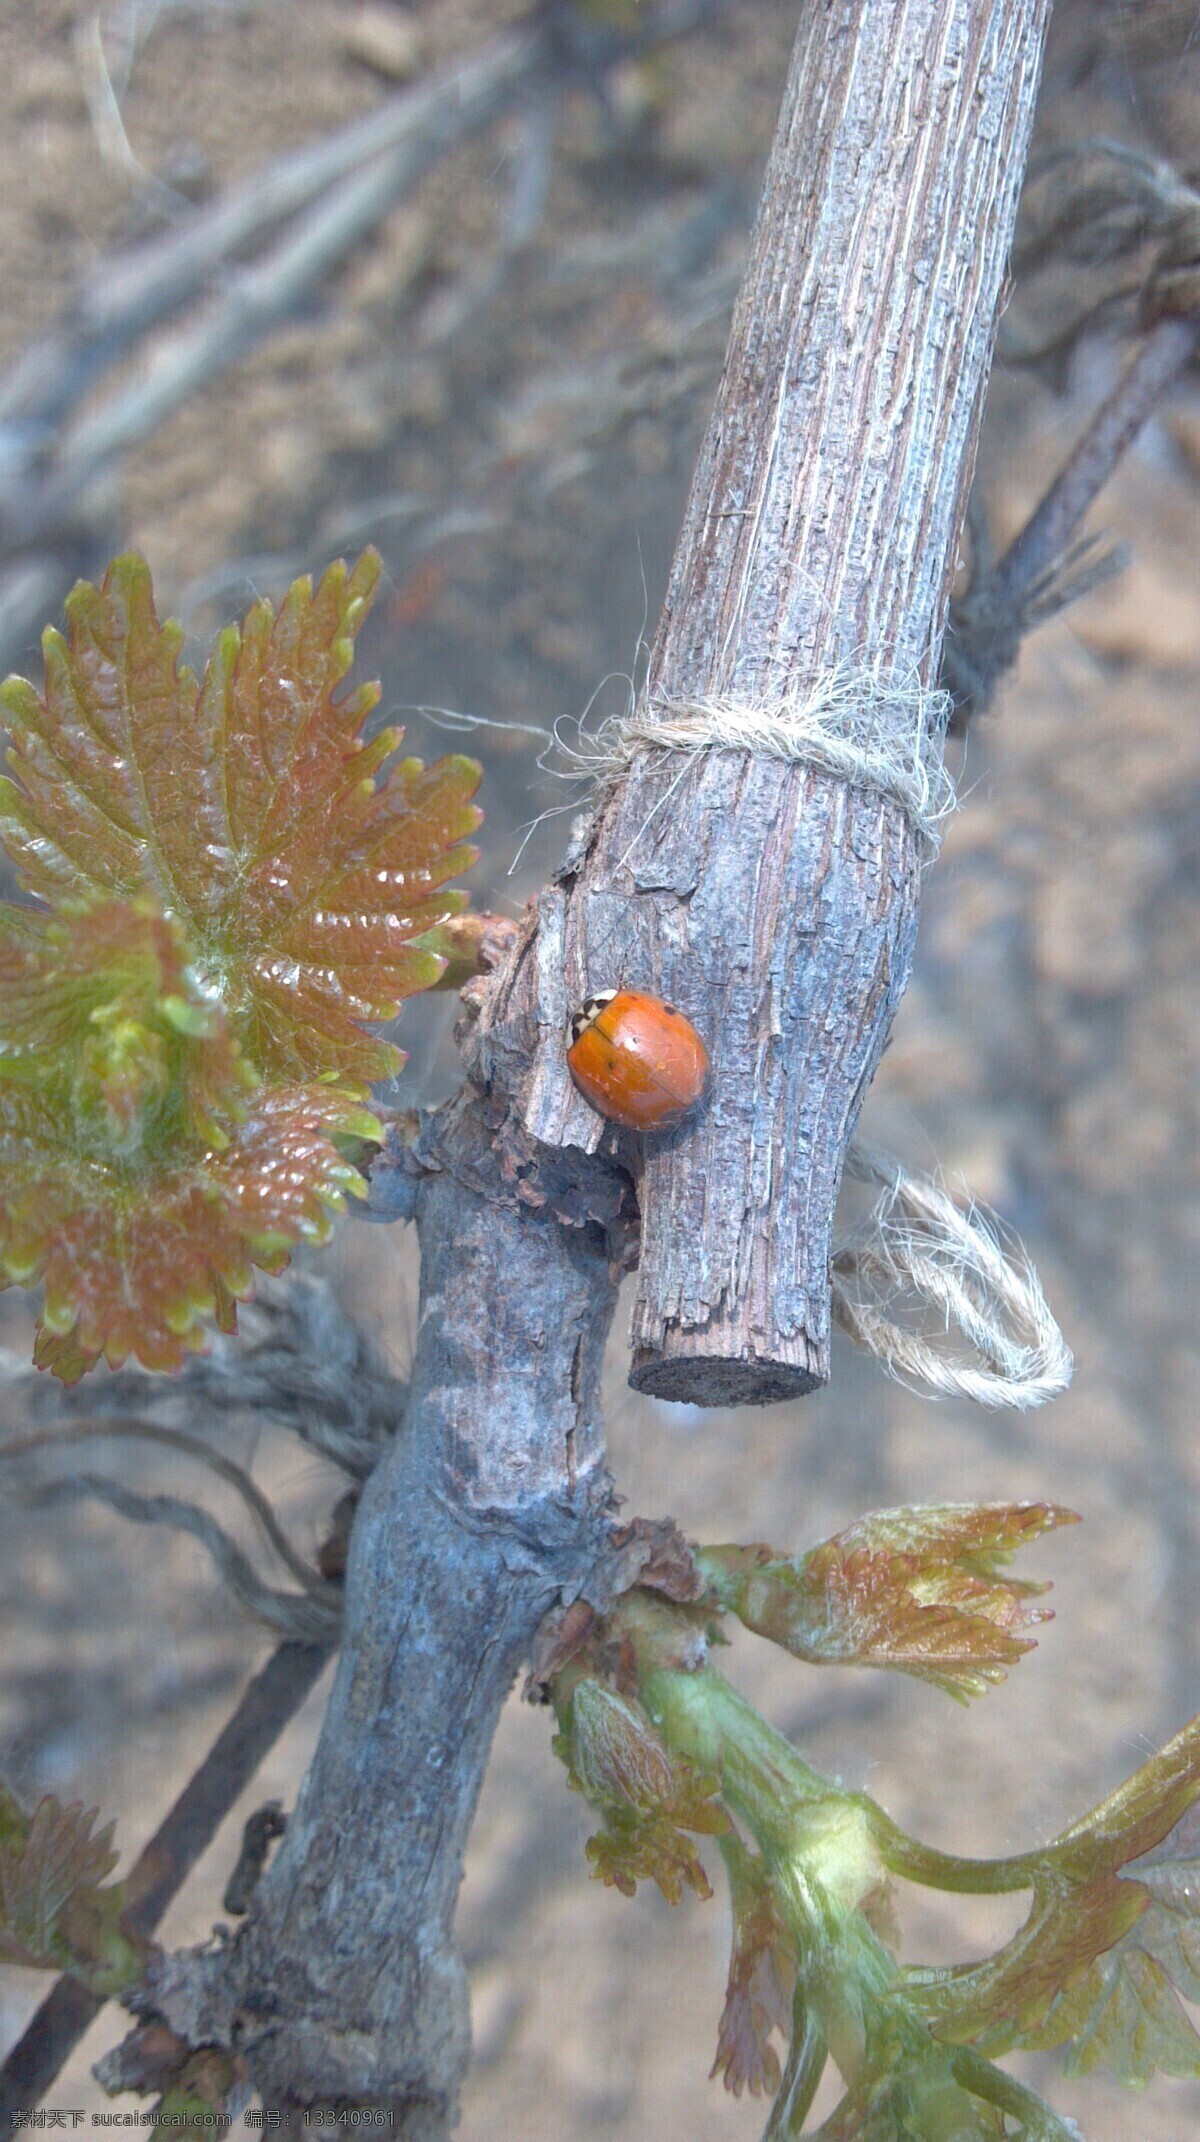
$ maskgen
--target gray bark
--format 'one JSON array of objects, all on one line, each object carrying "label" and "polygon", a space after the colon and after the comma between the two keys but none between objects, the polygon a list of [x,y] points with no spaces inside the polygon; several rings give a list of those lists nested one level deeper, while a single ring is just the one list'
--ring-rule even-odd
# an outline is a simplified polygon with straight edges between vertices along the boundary
[{"label": "gray bark", "polygon": [[[777,700],[849,665],[901,686],[934,682],[1032,116],[1048,0],[832,0],[805,10],[713,418],[701,454],[650,667],[646,704]],[[549,893],[483,1024],[482,1076],[516,1079],[526,1131],[544,1143],[595,1150],[610,1134],[571,1086],[564,1056],[570,1004],[621,981],[661,993],[689,1013],[711,1046],[714,1076],[710,1105],[669,1139],[629,1149],[644,1215],[632,1382],[665,1397],[712,1405],[785,1399],[829,1377],[831,1220],[848,1141],[910,970],[922,859],[900,805],[801,766],[724,750],[694,768],[679,754],[643,750],[601,806],[573,870]]]},{"label": "gray bark", "polygon": [[[154,1983],[165,2013],[191,2041],[237,2037],[266,2100],[393,2102],[409,2136],[440,2137],[451,2121],[468,2045],[465,2000],[451,1924],[462,1854],[497,1711],[540,1617],[553,1600],[587,1592],[607,1524],[597,1377],[619,1261],[622,1185],[636,1172],[644,1219],[635,1377],[674,1396],[762,1398],[809,1387],[827,1374],[829,1229],[844,1145],[909,966],[916,911],[917,854],[897,806],[799,767],[723,753],[691,772],[650,751],[614,789],[496,982],[471,988],[464,1053],[484,1100],[447,1111],[408,1160],[429,1176],[416,1198],[425,1270],[412,1394],[405,1429],[373,1481],[352,1542],[342,1663],[317,1757],[252,1919],[230,1953],[167,1960]],[[651,690],[671,697],[765,692],[851,659],[884,674],[932,679],[1030,119],[1048,0],[809,0],[718,404],[700,465],[652,667]],[[708,1113],[644,1155],[621,1145],[573,1094],[562,1063],[569,1000],[623,978],[663,991],[692,1012],[712,1043],[717,1083]],[[388,1172],[387,1208],[405,1209],[404,1162]]]},{"label": "gray bark", "polygon": [[457,1150],[487,1152],[485,1135],[469,1110],[452,1112],[438,1155],[443,1169],[412,1189],[422,1249],[419,1337],[406,1421],[367,1484],[352,1534],[341,1657],[320,1742],[281,1847],[257,1890],[254,1910],[231,1952],[168,1960],[153,1982],[155,1999],[188,2042],[238,2043],[265,2103],[278,2106],[344,2101],[390,2105],[406,2142],[442,2135],[453,2121],[470,2042],[466,1981],[451,1930],[464,1849],[500,1707],[541,1620],[557,1601],[577,1596],[602,1554],[612,1516],[599,1401],[599,1372],[620,1269],[601,1225],[566,1226],[546,1210],[522,1202],[481,1159],[473,1186],[452,1173]]}]

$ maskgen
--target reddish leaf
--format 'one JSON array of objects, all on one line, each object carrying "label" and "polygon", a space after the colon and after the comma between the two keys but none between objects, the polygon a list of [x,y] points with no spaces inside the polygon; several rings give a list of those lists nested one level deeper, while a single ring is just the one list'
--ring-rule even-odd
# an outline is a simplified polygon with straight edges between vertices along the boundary
[{"label": "reddish leaf", "polygon": [[1105,1801],[1052,1844],[1004,1865],[1009,1875],[1026,1873],[1035,1898],[1026,1924],[997,1955],[980,1964],[912,1977],[936,2034],[996,2054],[1021,2046],[1073,2045],[1076,2067],[1109,2066],[1122,2080],[1143,2084],[1157,2069],[1169,2074],[1200,2074],[1200,2042],[1171,1987],[1194,1999],[1197,1914],[1190,1901],[1196,1854],[1196,1827],[1180,1820],[1200,1799],[1200,1722],[1198,1718]]},{"label": "reddish leaf", "polygon": [[752,2096],[775,2093],[780,2083],[780,2061],[771,2040],[777,2030],[786,2042],[792,2020],[792,1991],[795,1975],[794,1950],[762,1861],[750,1854],[732,1833],[721,1844],[730,1883],[733,1937],[725,2004],[719,2025],[717,2050],[711,2076],[722,2075],[726,2089],[739,2096],[747,2088]]},{"label": "reddish leaf", "polygon": [[202,1319],[210,1313],[231,1329],[234,1299],[250,1292],[252,1263],[279,1270],[292,1243],[325,1238],[345,1195],[364,1188],[332,1140],[378,1128],[350,1093],[331,1085],[259,1088],[218,1007],[188,964],[178,926],[143,902],[109,902],[46,922],[17,909],[0,912],[0,1283],[45,1281],[44,1321],[34,1359],[71,1383],[102,1355],[115,1366],[132,1354],[149,1368],[174,1368],[202,1342]]},{"label": "reddish leaf", "polygon": [[678,1903],[684,1882],[706,1899],[712,1890],[696,1848],[684,1831],[718,1835],[728,1829],[728,1818],[717,1797],[719,1782],[668,1751],[641,1708],[592,1678],[583,1678],[574,1686],[564,1730],[552,1744],[568,1768],[569,1783],[603,1814],[605,1824],[586,1846],[597,1878],[631,1896],[640,1880],[653,1879],[668,1902]]},{"label": "reddish leaf", "polygon": [[1048,1587],[999,1573],[1014,1549],[1046,1530],[1075,1519],[1066,1511],[1040,1503],[1024,1505],[941,1505],[876,1513],[793,1561],[766,1547],[704,1549],[698,1560],[722,1603],[748,1626],[810,1662],[890,1667],[929,1681],[960,1700],[982,1692],[1034,1645],[1023,1632],[1050,1615],[1026,1603]]},{"label": "reddish leaf", "polygon": [[396,1049],[362,1032],[361,1022],[391,1018],[404,997],[437,981],[445,960],[413,941],[459,911],[464,895],[444,888],[476,854],[463,843],[480,817],[470,802],[480,775],[474,762],[452,756],[429,768],[409,759],[379,778],[402,733],[389,728],[365,745],[360,730],[379,693],[373,684],[336,701],[378,578],[379,559],[369,551],[352,572],[331,565],[316,588],[297,580],[277,615],[266,601],[219,637],[201,682],[179,662],[183,630],[156,617],[148,566],[132,552],[114,561],[99,589],[81,581],[67,600],[67,635],[46,632],[44,694],[22,679],[8,679],[2,693],[14,734],[13,780],[0,782],[0,832],[31,891],[45,899],[148,896],[183,925],[201,978],[226,1007],[234,1033],[261,1074],[290,1081],[331,1076],[362,1082],[392,1074],[402,1060]]}]

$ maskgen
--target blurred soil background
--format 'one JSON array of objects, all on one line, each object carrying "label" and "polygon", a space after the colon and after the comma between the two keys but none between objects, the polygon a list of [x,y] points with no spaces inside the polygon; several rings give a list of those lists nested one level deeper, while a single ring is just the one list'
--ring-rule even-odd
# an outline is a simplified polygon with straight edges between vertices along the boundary
[{"label": "blurred soil background", "polygon": [[[1166,400],[1102,500],[1095,522],[1132,547],[1126,574],[1028,642],[1017,673],[961,753],[961,806],[928,886],[917,968],[864,1122],[873,1139],[970,1185],[1022,1232],[1077,1356],[1074,1389],[1047,1412],[1012,1419],[908,1396],[842,1343],[831,1390],[800,1404],[719,1415],[634,1399],[614,1343],[610,1392],[613,1471],[632,1512],[673,1514],[692,1535],[802,1546],[870,1509],[909,1501],[1047,1497],[1086,1520],[1032,1552],[1029,1571],[1054,1577],[1057,1618],[1016,1677],[966,1713],[918,1683],[800,1667],[745,1638],[730,1671],[814,1762],[873,1793],[929,1841],[984,1855],[1042,1840],[1110,1788],[1200,1707],[1196,1286],[1200,1031],[1200,381],[1194,372]],[[539,94],[433,169],[272,334],[202,385],[78,496],[59,539],[64,582],[128,542],[149,554],[163,609],[183,617],[198,646],[251,596],[373,540],[388,572],[359,660],[422,753],[471,748],[484,762],[485,857],[472,879],[478,904],[517,913],[563,846],[573,788],[538,771],[543,731],[620,711],[660,601],[693,456],[706,418],[796,18],[795,0],[733,0],[697,33],[551,101]],[[0,8],[0,334],[6,376],[112,255],[183,223],[198,204],[492,41],[523,10],[488,0],[111,0],[99,11],[72,0]],[[725,1905],[622,1898],[586,1879],[587,1816],[549,1752],[549,1724],[514,1698],[504,1716],[471,1850],[461,1915],[479,2047],[461,2133],[576,2142],[750,2142],[763,2111],[707,2082],[725,1974]],[[197,1545],[80,1500],[33,1508],[12,1483],[0,1570],[0,1763],[19,1789],[100,1803],[132,1855],[193,1768],[270,1641],[227,1599]],[[1059,0],[1038,145],[1102,134],[1194,171],[1200,163],[1200,9]],[[1001,362],[988,401],[979,482],[998,543],[1012,536],[1119,368],[1124,345],[1097,333],[1064,372]],[[1200,2086],[1159,2082],[1138,2097],[1040,2058],[1024,2067],[1093,2142],[1174,2142],[1200,2119]],[[399,1234],[348,1225],[320,1267],[401,1368],[416,1318],[412,1252]],[[169,1915],[168,1942],[202,1939],[216,1917],[248,1809],[294,1791],[320,1722],[320,1689]],[[313,1549],[340,1484],[300,1444],[237,1419],[210,1423]],[[1021,1902],[904,1901],[910,1955],[964,1959],[1020,1916]],[[405,1014],[406,1103],[449,1090],[453,1004],[436,999]],[[219,1500],[176,1459],[113,1444],[106,1469],[145,1486]],[[103,2108],[90,2066],[122,2026],[106,2012],[49,2102]],[[0,1972],[0,2034],[12,2041],[47,1982]],[[430,706],[479,719],[465,748]],[[25,1311],[9,1297],[5,1335],[26,1344]],[[6,1433],[22,1416],[16,1388],[4,1398]],[[34,632],[5,660],[36,662]],[[153,342],[127,375],[153,377]],[[1020,291],[1005,336],[1024,333]]]}]

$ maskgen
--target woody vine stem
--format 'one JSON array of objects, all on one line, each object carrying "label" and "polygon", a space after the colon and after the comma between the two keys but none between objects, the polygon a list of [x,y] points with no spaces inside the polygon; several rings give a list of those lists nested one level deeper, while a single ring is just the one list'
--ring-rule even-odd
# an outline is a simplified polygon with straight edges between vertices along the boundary
[{"label": "woody vine stem", "polygon": [[[880,1512],[799,1557],[767,1547],[689,1547],[667,1519],[614,1527],[598,1394],[619,1274],[638,1265],[634,1383],[705,1404],[803,1393],[828,1375],[832,1205],[844,1167],[886,1188],[874,1235],[836,1248],[832,1297],[842,1321],[893,1366],[917,1374],[923,1350],[870,1291],[901,1278],[947,1311],[983,1367],[928,1354],[921,1375],[993,1403],[1034,1403],[1061,1387],[1070,1363],[1031,1273],[936,1191],[849,1147],[859,1105],[908,973],[920,871],[944,808],[940,639],[1038,68],[1045,11],[914,0],[843,0],[804,19],[715,414],[696,477],[644,700],[613,737],[592,811],[524,928],[476,917],[444,945],[481,977],[464,990],[465,1087],[446,1108],[393,1121],[369,1165],[372,1216],[415,1219],[423,1247],[421,1336],[407,1396],[352,1332],[314,1419],[296,1385],[297,1427],[351,1476],[315,1570],[290,1544],[252,1481],[198,1438],[111,1409],[8,1439],[5,1460],[118,1432],[175,1447],[235,1486],[299,1590],[273,1591],[205,1511],[83,1473],[43,1492],[97,1494],[137,1521],[177,1523],[206,1541],[237,1593],[290,1634],[123,1885],[103,1889],[109,1836],[49,1796],[31,1816],[0,1786],[7,1953],[70,1969],[4,2067],[3,2089],[29,2099],[106,1995],[123,1993],[143,2024],[95,2070],[107,2088],[163,2094],[160,2122],[205,2122],[255,2088],[280,2117],[327,2101],[389,2107],[402,2134],[439,2138],[453,2122],[470,2032],[452,1919],[465,1842],[499,1707],[519,1659],[531,1654],[530,1692],[554,1705],[568,1777],[602,1816],[587,1853],[606,1882],[711,1892],[694,1833],[712,1837],[728,1875],[735,1936],[716,2064],[729,2085],[771,2095],[766,2142],[799,2136],[829,2059],[846,2093],[819,2133],[1064,2140],[1064,2123],[993,2061],[1009,2050],[1066,2043],[1130,2081],[1200,2072],[1200,2042],[1176,1998],[1200,1996],[1192,1955],[1200,1719],[1053,1843],[1003,1861],[958,1860],[907,1838],[873,1801],[824,1780],[715,1671],[709,1646],[727,1614],[802,1659],[899,1667],[959,1696],[981,1693],[1027,1650],[1038,1584],[1002,1574],[1010,1551],[1071,1515],[1038,1503]],[[344,749],[372,698],[332,699],[379,566],[371,555],[223,634],[204,684],[175,668],[179,628],[157,625],[144,561],[129,555],[68,601],[69,640],[47,639],[47,698],[18,679],[4,687],[18,737],[6,828],[37,892],[55,891],[65,829],[37,753],[61,751],[54,696],[69,673],[90,703],[117,665],[161,683],[186,757],[202,707],[309,691]],[[1017,546],[995,569],[983,541],[956,618],[960,717],[984,701],[1021,631],[1101,569],[1068,541],[1089,496],[1195,343],[1194,200],[1151,173],[1156,261],[1139,295],[1146,342]],[[188,1000],[179,922],[129,899],[47,924],[7,910],[9,992],[62,981],[64,964],[133,943],[164,998],[133,995],[120,1058],[68,1023],[41,1070],[85,1135],[93,1086],[134,1108],[143,1155],[162,1124],[142,1075],[166,1050],[181,1079],[237,1065],[222,1015]],[[339,1637],[343,1658],[319,1750],[282,1848],[238,1937],[185,1955],[149,1954],[144,1937]],[[616,982],[669,993],[699,1020],[714,1049],[712,1105],[667,1136],[638,1143],[584,1110],[563,1073],[566,1005]],[[423,887],[461,867],[475,767],[455,760],[360,784],[325,886],[421,792],[394,864],[424,852]],[[978,1964],[902,1969],[893,1956],[886,1895],[893,1876],[953,1891],[1032,1893],[1020,1933]],[[81,1323],[49,1266],[38,1358],[75,1377],[101,1346],[120,1359],[129,1330]],[[360,962],[404,992],[437,975],[417,903],[414,949],[388,966],[390,917],[358,915]],[[331,1095],[283,1085],[281,1125],[378,1133]],[[150,1366],[175,1359],[195,1301],[164,1294],[138,1341]],[[83,793],[104,888],[129,894],[131,862],[97,796]],[[281,1819],[273,1805],[252,1822],[226,1908],[242,1914]],[[220,719],[193,774],[215,828],[229,808],[212,787],[243,731]],[[170,869],[194,883],[171,780],[153,787]],[[243,968],[273,921],[251,905],[214,937]],[[35,1179],[62,1108],[41,1109],[23,1149],[16,1103],[10,1145]],[[317,1140],[314,1182],[363,1189],[346,1153]],[[140,765],[155,721],[136,688],[122,759]],[[236,1202],[207,1250],[238,1287]],[[34,1233],[6,1251],[11,1276],[32,1274],[44,1199],[30,1196]],[[345,1062],[380,1070],[380,1045],[344,1021]],[[237,1351],[194,1372],[191,1399],[239,1372]],[[79,1876],[49,1906],[42,1878],[64,1851]],[[306,859],[268,842],[272,883]],[[311,1070],[315,1028],[300,1015],[291,1038]],[[302,1280],[279,1298],[301,1331]],[[168,1195],[190,1181],[174,1141]]]},{"label": "woody vine stem", "polygon": [[[406,1424],[365,1490],[351,1545],[341,1657],[322,1738],[285,1838],[238,1940],[217,1954],[165,1958],[153,1980],[153,1999],[190,2043],[236,2044],[265,2102],[386,2102],[405,2137],[433,2142],[451,2128],[470,2043],[464,1978],[451,1926],[465,1843],[501,1702],[548,1609],[582,1595],[603,1608],[612,1589],[599,1371],[619,1273],[640,1240],[637,1379],[712,1404],[812,1387],[827,1371],[829,1226],[847,1140],[909,969],[920,857],[900,808],[801,767],[717,752],[680,787],[660,838],[623,862],[675,776],[667,754],[632,765],[492,985],[475,987],[464,1048],[471,1082],[394,1158],[391,1204],[416,1219],[423,1261],[419,1333]],[[808,681],[847,659],[933,684],[1036,90],[1048,0],[833,0],[804,14],[717,406],[698,470],[651,669],[656,689],[697,699]],[[563,1035],[567,994],[586,995],[589,932],[603,913],[617,970],[681,1001],[711,1038],[722,1104],[644,1163],[573,1133],[561,1068],[538,1060],[538,1035]],[[808,996],[777,990],[798,927]],[[699,1230],[691,1222],[704,1179],[729,1193]],[[764,1206],[752,1154],[769,1153],[774,1202]]]}]

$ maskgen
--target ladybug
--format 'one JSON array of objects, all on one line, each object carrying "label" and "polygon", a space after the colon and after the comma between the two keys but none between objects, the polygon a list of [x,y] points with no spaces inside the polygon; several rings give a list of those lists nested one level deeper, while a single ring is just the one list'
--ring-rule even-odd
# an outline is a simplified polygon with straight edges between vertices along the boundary
[{"label": "ladybug", "polygon": [[629,1130],[657,1132],[674,1126],[704,1095],[709,1075],[709,1056],[700,1035],[681,1012],[656,997],[630,989],[602,991],[588,998],[571,1017],[567,1064],[576,1085],[597,1112]]}]

